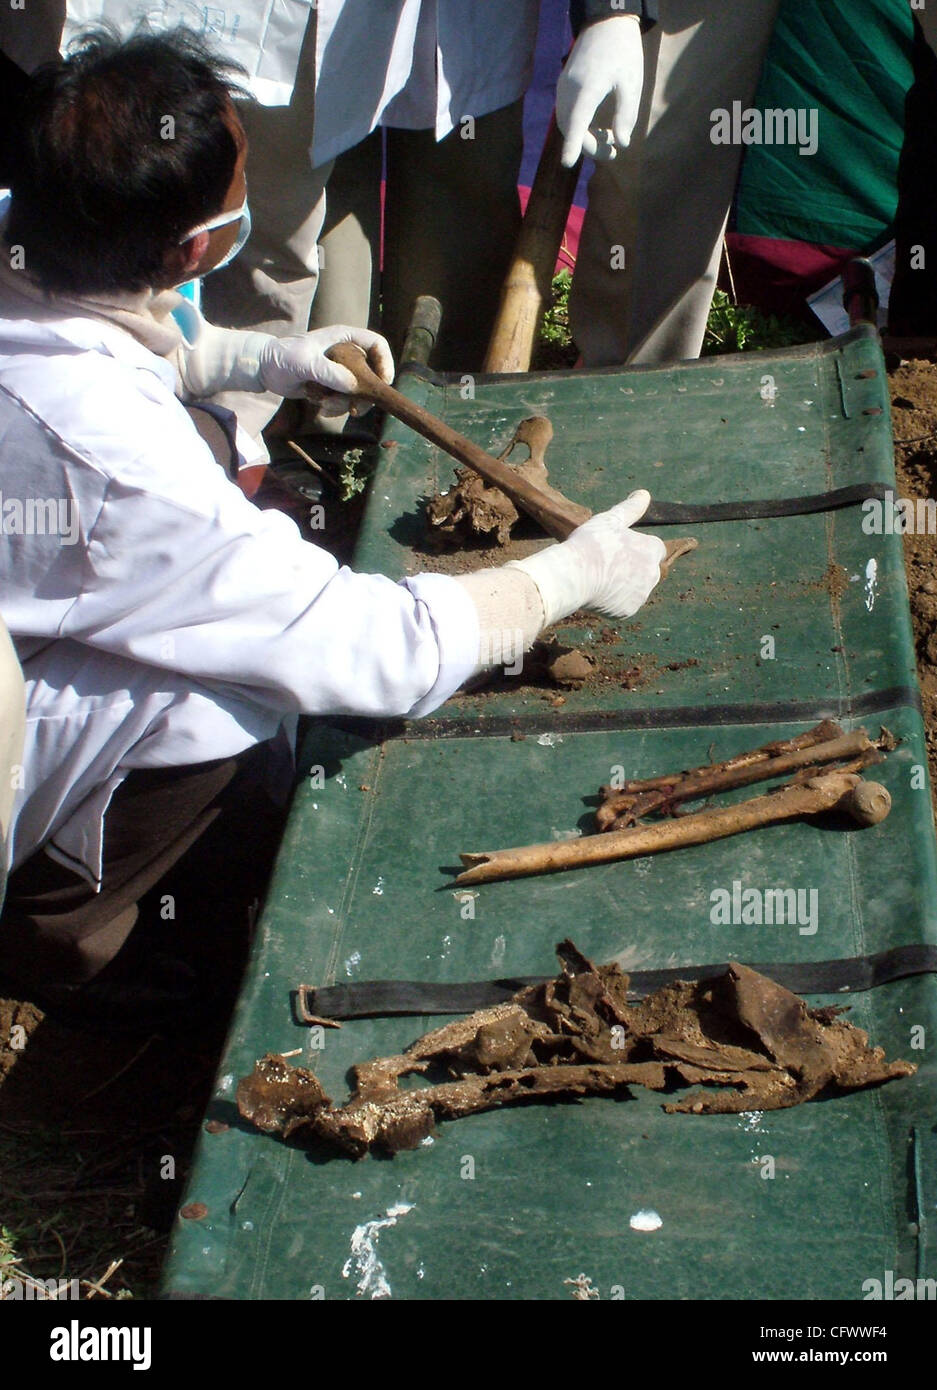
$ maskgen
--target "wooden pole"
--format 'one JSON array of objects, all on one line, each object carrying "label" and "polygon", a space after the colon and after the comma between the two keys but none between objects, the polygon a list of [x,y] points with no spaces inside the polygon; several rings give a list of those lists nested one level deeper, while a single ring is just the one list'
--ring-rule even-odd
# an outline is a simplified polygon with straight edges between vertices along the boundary
[{"label": "wooden pole", "polygon": [[563,139],[553,119],[541,154],[512,261],[502,291],[500,304],[483,367],[488,373],[522,373],[528,371],[542,315],[551,300],[553,275],[582,163],[581,158],[572,169],[565,169],[560,162]]}]

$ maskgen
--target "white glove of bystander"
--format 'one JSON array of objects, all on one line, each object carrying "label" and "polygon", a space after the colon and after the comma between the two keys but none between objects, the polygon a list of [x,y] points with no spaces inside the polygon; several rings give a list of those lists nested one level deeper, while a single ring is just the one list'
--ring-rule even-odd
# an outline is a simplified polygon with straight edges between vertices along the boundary
[{"label": "white glove of bystander", "polygon": [[[635,15],[622,15],[600,20],[583,28],[574,44],[557,84],[556,99],[556,120],[564,139],[561,164],[572,168],[581,154],[600,160],[614,158],[618,148],[626,148],[630,142],[639,111],[644,79],[644,57],[640,21]],[[598,109],[608,97],[614,100],[610,131],[612,143],[608,143],[609,132],[595,123]]]},{"label": "white glove of bystander", "polygon": [[636,490],[618,505],[589,519],[560,544],[551,545],[524,560],[510,562],[505,568],[521,569],[534,581],[543,603],[546,627],[580,608],[594,609],[614,617],[629,617],[641,608],[660,579],[660,565],[667,551],[659,537],[634,532],[631,528],[644,514],[651,500],[647,490]]}]

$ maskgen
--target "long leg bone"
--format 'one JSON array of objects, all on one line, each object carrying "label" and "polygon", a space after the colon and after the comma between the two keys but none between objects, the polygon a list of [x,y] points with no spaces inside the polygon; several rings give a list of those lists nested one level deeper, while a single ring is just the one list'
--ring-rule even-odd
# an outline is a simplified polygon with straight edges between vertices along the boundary
[{"label": "long leg bone", "polygon": [[[501,458],[493,457],[429,412],[382,381],[371,368],[363,351],[353,343],[341,343],[330,349],[327,355],[355,375],[359,394],[371,400],[474,471],[509,497],[514,504],[536,520],[548,534],[562,541],[592,515],[589,509],[573,502],[554,488],[537,487],[522,477]],[[666,578],[674,561],[697,546],[695,539],[688,538],[666,543],[667,554],[661,564],[661,577]],[[527,441],[533,458],[535,449],[539,449],[539,462],[548,441],[539,427]],[[536,422],[544,417],[531,417]]]},{"label": "long leg bone", "polygon": [[775,792],[729,806],[704,810],[678,819],[575,839],[490,852],[462,853],[459,857],[467,867],[453,882],[463,885],[564,870],[595,864],[639,857],[676,848],[705,843],[753,829],[835,809],[847,813],[862,825],[874,825],[886,817],[892,804],[888,791],[878,783],[864,783],[857,774],[826,773],[801,784],[787,786]]},{"label": "long leg bone", "polygon": [[516,504],[541,524],[548,534],[560,540],[566,539],[576,527],[589,518],[592,512],[555,492],[548,495],[519,476],[510,466],[488,454],[474,443],[381,380],[371,368],[363,351],[354,344],[342,343],[330,349],[327,355],[355,375],[359,393],[371,400],[452,456],[476,471],[488,482],[499,488]]}]

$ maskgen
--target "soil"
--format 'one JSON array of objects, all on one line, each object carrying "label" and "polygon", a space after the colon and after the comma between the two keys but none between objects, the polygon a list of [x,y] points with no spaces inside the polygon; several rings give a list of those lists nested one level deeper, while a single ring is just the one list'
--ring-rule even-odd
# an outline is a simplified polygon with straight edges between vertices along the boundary
[{"label": "soil", "polygon": [[[223,1023],[204,1029],[116,1034],[67,1026],[27,1002],[0,997],[0,1225],[9,1228],[20,1264],[4,1271],[6,1277],[22,1268],[35,1279],[74,1278],[88,1282],[101,1279],[114,1259],[122,1262],[98,1296],[153,1296],[170,1228],[208,1099],[225,1033]],[[65,1234],[65,1249],[56,1241],[56,1227]]]},{"label": "soil", "polygon": [[529,519],[521,517],[509,538],[499,545],[486,538],[466,541],[460,548],[432,546],[429,531],[424,541],[413,546],[407,569],[410,574],[429,571],[452,575],[467,574],[480,569],[529,557],[548,543],[540,529]]},{"label": "soil", "polygon": [[[153,1294],[192,1149],[200,1128],[225,1032],[219,1026],[178,1034],[166,1029],[149,1034],[117,1035],[67,1027],[26,1002],[6,997],[0,983],[0,1224],[12,1230],[22,1265],[37,1278],[101,1279],[111,1259],[123,1261],[97,1297]],[[937,497],[937,366],[928,361],[893,363],[891,372],[899,497]],[[906,535],[905,553],[932,782],[937,782],[937,535]],[[414,563],[450,573],[465,572],[487,562],[477,551],[456,555],[417,556]],[[597,662],[591,681],[610,677],[602,650],[618,639],[616,628],[604,628],[588,654]],[[542,545],[532,532],[499,550],[498,560],[521,557]],[[350,508],[341,518],[337,548],[347,555]],[[638,667],[617,679],[654,679],[637,658]],[[545,681],[544,698],[564,699],[559,686]],[[57,1224],[67,1233],[66,1254],[57,1238]],[[835,589],[837,576],[826,577]]]},{"label": "soil", "polygon": [[[937,496],[937,365],[929,361],[907,361],[895,366],[890,373],[898,496],[904,498],[932,498]],[[904,534],[905,561],[920,682],[924,708],[929,768],[932,787],[937,786],[937,534]]]},{"label": "soil", "polygon": [[831,600],[837,602],[847,591],[849,583],[848,574],[844,567],[832,561],[818,579],[804,582],[804,589],[825,590],[829,593]]}]

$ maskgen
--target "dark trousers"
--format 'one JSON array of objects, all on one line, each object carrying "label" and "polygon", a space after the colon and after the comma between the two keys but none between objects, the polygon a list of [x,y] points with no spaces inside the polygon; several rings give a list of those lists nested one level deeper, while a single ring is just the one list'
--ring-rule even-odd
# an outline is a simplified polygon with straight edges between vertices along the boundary
[{"label": "dark trousers", "polygon": [[74,987],[90,980],[131,947],[138,953],[141,945],[186,957],[201,971],[228,973],[242,964],[247,941],[247,908],[263,892],[282,829],[291,773],[280,741],[255,746],[235,757],[179,768],[132,771],[116,792],[105,815],[102,890],[97,894],[86,881],[39,850],[10,874],[0,927],[0,974],[24,989],[45,993],[59,986]]}]

